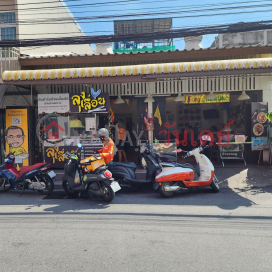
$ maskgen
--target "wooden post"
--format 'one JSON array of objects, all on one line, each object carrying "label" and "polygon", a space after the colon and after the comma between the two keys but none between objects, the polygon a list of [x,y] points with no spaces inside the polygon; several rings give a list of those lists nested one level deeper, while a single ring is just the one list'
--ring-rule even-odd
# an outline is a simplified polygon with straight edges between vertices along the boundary
[{"label": "wooden post", "polygon": [[260,150],[259,158],[258,163],[259,166],[261,156],[261,152],[263,151]]}]

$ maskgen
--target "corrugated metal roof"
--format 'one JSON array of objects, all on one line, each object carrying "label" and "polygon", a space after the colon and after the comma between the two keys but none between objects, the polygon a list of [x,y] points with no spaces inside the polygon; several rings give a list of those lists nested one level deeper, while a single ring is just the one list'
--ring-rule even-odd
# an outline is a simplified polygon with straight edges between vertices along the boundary
[{"label": "corrugated metal roof", "polygon": [[126,65],[128,66],[100,67],[77,68],[57,69],[37,70],[5,71],[2,75],[2,79],[4,83],[6,82],[21,81],[23,83],[39,80],[75,79],[94,78],[106,77],[127,76],[151,75],[154,74],[169,74],[182,73],[215,71],[238,70],[265,68],[272,68],[272,58],[257,58],[255,59],[235,59],[231,60],[209,61],[187,62],[164,63],[156,64]]},{"label": "corrugated metal roof", "polygon": [[269,44],[264,46],[260,45],[255,45],[237,46],[218,48],[220,47],[212,48],[205,48],[186,50],[178,50],[178,49],[174,51],[166,51],[154,52],[156,51],[150,52],[133,52],[127,53],[101,54],[98,55],[94,54],[83,54],[85,55],[72,53],[70,54],[64,54],[48,55],[44,55],[36,56],[38,55],[32,56],[22,56],[19,58],[20,60],[31,59],[44,59],[53,58],[74,57],[84,57],[101,56],[120,55],[118,56],[127,55],[150,54],[159,54],[163,53],[170,54],[174,52],[183,52],[200,51],[207,52],[205,51],[222,50],[226,50],[248,48],[255,48],[259,47],[268,48],[268,47],[272,49],[272,44]]}]

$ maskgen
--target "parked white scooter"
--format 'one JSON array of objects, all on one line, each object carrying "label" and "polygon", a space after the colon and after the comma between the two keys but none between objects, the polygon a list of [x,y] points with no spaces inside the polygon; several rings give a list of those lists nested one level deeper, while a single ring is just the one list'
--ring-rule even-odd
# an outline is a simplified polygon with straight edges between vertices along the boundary
[{"label": "parked white scooter", "polygon": [[[183,158],[186,158],[190,156],[195,156],[197,164],[195,172],[190,164],[181,165],[183,164],[159,163],[163,167],[163,171],[157,175],[155,181],[159,186],[158,188],[160,193],[163,197],[172,197],[175,191],[185,190],[189,188],[204,187],[211,186],[214,193],[219,192],[219,187],[218,180],[214,174],[214,167],[210,160],[203,154],[199,153],[210,146],[207,145],[196,148],[186,154]],[[201,141],[203,144],[203,141],[211,141],[210,137],[206,135],[203,135]],[[178,152],[182,152],[182,150],[178,150]]]}]

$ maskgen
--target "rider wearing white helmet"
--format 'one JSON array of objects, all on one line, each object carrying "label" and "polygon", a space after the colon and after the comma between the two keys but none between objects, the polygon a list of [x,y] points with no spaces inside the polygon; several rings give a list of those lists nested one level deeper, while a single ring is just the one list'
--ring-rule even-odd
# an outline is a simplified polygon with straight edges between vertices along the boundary
[{"label": "rider wearing white helmet", "polygon": [[106,128],[102,128],[98,130],[98,133],[99,137],[103,143],[103,148],[100,150],[98,152],[102,158],[104,158],[106,164],[110,164],[113,160],[114,147],[114,143],[110,137],[109,136],[109,132]]}]

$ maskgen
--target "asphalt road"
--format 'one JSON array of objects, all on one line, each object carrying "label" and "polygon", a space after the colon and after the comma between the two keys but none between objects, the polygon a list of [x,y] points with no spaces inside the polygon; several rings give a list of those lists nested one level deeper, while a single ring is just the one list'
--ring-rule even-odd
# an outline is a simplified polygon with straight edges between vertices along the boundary
[{"label": "asphalt road", "polygon": [[129,191],[118,193],[112,203],[106,204],[98,199],[82,199],[78,201],[73,199],[51,199],[45,200],[41,195],[30,192],[20,197],[17,192],[11,192],[0,195],[0,271],[8,272],[49,271],[96,271],[100,272],[147,271],[210,271],[271,271],[272,263],[272,185],[260,188],[230,188],[226,184],[218,194],[212,193],[210,188],[180,193],[170,199],[164,199],[152,191]]}]

